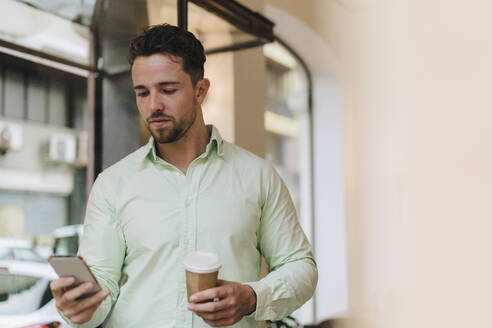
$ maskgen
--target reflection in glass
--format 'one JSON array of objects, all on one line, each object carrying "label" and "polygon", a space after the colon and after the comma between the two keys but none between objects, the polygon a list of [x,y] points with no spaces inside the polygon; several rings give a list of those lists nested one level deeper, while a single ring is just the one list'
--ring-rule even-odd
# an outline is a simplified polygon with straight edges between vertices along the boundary
[{"label": "reflection in glass", "polygon": [[[6,61],[0,61],[0,87],[6,92],[0,92],[0,103],[4,105],[0,113],[0,131],[0,135],[9,135],[10,143],[3,143],[3,151],[0,155],[0,257],[9,256],[16,261],[29,262],[45,262],[45,258],[52,252],[54,240],[52,236],[53,230],[64,225],[82,222],[85,210],[86,194],[86,181],[88,125],[86,83],[85,79],[49,70],[44,71],[37,66],[23,65],[6,57],[0,57]],[[16,237],[16,243],[25,242],[27,246],[19,248],[1,246],[10,241],[9,237]],[[37,248],[35,253],[31,247]]]},{"label": "reflection in glass", "polygon": [[[188,4],[188,29],[202,42],[205,49],[207,51],[232,45],[245,42],[254,41],[255,37],[238,29],[238,28],[221,18],[190,2]],[[157,24],[166,23],[177,25],[177,0],[147,0],[147,9],[149,21],[149,25],[153,25]]]},{"label": "reflection in glass", "polygon": [[71,21],[79,23],[85,25],[90,25],[94,7],[96,0],[48,0],[50,1],[42,0],[17,0],[17,1],[28,4],[32,6],[64,18]]},{"label": "reflection in glass", "polygon": [[[311,170],[311,153],[310,122],[311,116],[309,108],[309,81],[305,69],[288,50],[278,43],[273,43],[264,46],[264,53],[266,57],[266,93],[265,128],[267,133],[266,148],[266,159],[272,163],[283,179],[288,188],[297,211],[300,223],[308,238],[312,241]],[[293,313],[294,317],[302,323],[312,322],[312,300]]]},{"label": "reflection in glass", "polygon": [[[267,58],[266,82],[266,99],[265,126],[267,134],[266,158],[273,163],[285,181],[298,211],[305,226],[305,230],[310,231],[310,217],[306,218],[302,217],[304,206],[309,207],[308,203],[303,204],[303,199],[310,199],[302,195],[306,182],[309,186],[309,170],[310,156],[302,156],[309,147],[309,129],[308,86],[307,77],[301,65],[278,43],[264,45],[264,52]],[[310,188],[305,188],[306,193]]]},{"label": "reflection in glass", "polygon": [[56,15],[14,0],[4,0],[1,5],[1,11],[10,15],[3,15],[0,21],[0,39],[21,46],[76,63],[88,66],[89,62],[88,58],[89,40],[89,28],[85,26]]}]

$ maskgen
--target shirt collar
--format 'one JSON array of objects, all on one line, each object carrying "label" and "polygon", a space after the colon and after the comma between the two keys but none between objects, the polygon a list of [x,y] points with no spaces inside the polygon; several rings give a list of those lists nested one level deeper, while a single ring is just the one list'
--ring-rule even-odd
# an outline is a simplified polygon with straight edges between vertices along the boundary
[{"label": "shirt collar", "polygon": [[207,130],[211,136],[206,148],[206,153],[208,154],[215,148],[213,147],[215,144],[216,153],[219,157],[223,157],[224,153],[224,145],[223,147],[224,142],[218,130],[215,126],[211,125],[207,125]]},{"label": "shirt collar", "polygon": [[[216,150],[216,154],[220,157],[223,157],[224,153],[224,141],[221,136],[218,130],[215,126],[211,125],[206,126],[208,132],[210,135],[210,140],[206,147],[205,152],[207,156],[214,150]],[[151,136],[147,144],[143,146],[142,155],[143,155],[142,160],[146,159],[149,155],[152,161],[157,161],[158,157],[156,153],[154,138]]]}]

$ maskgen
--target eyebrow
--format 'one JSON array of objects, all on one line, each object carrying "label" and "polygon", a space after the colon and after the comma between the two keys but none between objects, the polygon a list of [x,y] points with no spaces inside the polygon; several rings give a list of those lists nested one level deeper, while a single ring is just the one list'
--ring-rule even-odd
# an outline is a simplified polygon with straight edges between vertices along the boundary
[{"label": "eyebrow", "polygon": [[[173,81],[167,81],[165,82],[159,82],[158,85],[161,86],[175,85],[179,85],[180,83],[181,82]],[[147,89],[145,86],[141,85],[138,85],[133,87],[134,90],[138,90]]]}]

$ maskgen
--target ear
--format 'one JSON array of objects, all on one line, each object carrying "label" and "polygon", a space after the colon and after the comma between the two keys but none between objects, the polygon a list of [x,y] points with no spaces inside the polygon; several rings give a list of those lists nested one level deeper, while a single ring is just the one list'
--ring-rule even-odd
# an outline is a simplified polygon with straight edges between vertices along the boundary
[{"label": "ear", "polygon": [[210,85],[210,81],[208,79],[204,78],[197,82],[197,84],[195,88],[196,91],[195,95],[199,104],[202,104],[206,96]]}]

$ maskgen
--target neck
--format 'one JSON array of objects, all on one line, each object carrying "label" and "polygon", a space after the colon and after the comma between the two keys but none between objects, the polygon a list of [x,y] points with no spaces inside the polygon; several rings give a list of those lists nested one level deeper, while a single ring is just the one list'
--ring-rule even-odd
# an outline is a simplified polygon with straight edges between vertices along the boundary
[{"label": "neck", "polygon": [[200,110],[193,125],[189,129],[184,136],[175,142],[162,144],[156,144],[157,155],[169,163],[173,165],[185,174],[191,162],[205,152],[208,143],[210,139],[210,136],[207,130]]}]

